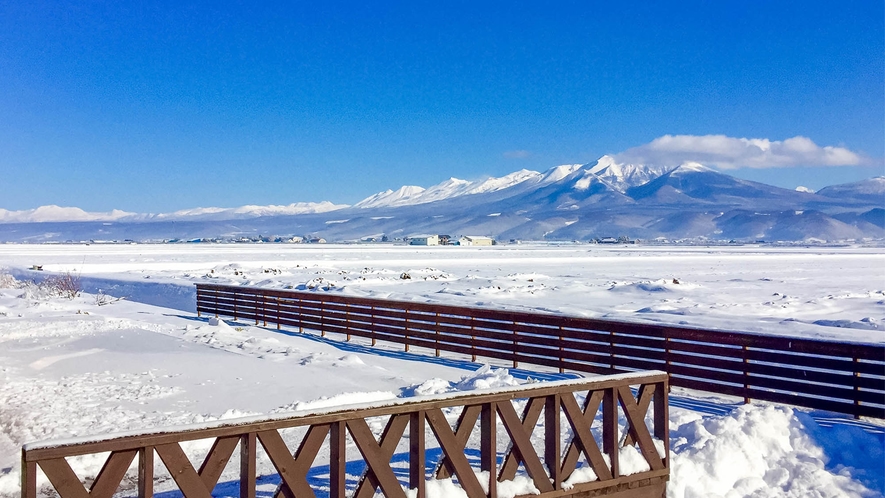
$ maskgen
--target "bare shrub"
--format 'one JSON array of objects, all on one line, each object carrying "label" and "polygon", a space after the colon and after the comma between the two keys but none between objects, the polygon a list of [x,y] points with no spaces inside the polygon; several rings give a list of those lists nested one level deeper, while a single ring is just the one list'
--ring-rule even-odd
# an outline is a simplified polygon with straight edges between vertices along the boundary
[{"label": "bare shrub", "polygon": [[57,297],[61,297],[69,299],[73,299],[79,296],[82,291],[82,287],[79,275],[68,272],[67,273],[51,276],[42,281],[38,286],[49,294]]},{"label": "bare shrub", "polygon": [[102,306],[112,304],[125,299],[125,297],[113,297],[103,293],[103,292],[100,288],[94,296],[94,302],[96,306]]},{"label": "bare shrub", "polygon": [[6,273],[0,273],[0,288],[7,289],[12,289],[19,288],[20,284],[18,280],[13,276]]}]

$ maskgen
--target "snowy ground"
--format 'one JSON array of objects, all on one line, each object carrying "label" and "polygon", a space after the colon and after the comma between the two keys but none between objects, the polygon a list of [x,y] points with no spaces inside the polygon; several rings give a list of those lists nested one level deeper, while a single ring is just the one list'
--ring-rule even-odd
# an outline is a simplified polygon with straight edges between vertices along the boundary
[{"label": "snowy ground", "polygon": [[[21,280],[69,270],[80,276],[88,289],[127,299],[113,302],[87,294],[73,300],[47,296],[38,288],[6,280],[0,289],[0,497],[18,494],[19,446],[28,441],[191,423],[263,413],[275,413],[333,404],[508,385],[532,378],[551,379],[558,375],[500,370],[474,372],[482,366],[457,357],[440,359],[405,354],[390,345],[374,348],[240,323],[212,325],[193,315],[193,282],[237,283],[402,299],[541,310],[775,333],[883,342],[885,313],[885,254],[879,249],[627,248],[520,246],[485,248],[364,246],[198,245],[58,246],[0,245],[0,267]],[[670,496],[883,496],[885,492],[885,437],[879,421],[855,424],[847,418],[760,403],[747,406],[674,389],[672,400]],[[98,461],[78,458],[74,464],[82,477],[97,471]],[[43,273],[26,270],[32,265],[43,265]],[[261,481],[272,491],[274,477]]]},{"label": "snowy ground", "polygon": [[133,300],[190,311],[194,304],[192,282],[209,282],[326,291],[385,298],[550,311],[586,316],[677,323],[717,328],[881,342],[885,339],[885,253],[882,248],[661,247],[568,245],[564,246],[424,247],[382,245],[222,245],[180,244],[172,245],[0,245],[0,268],[5,267],[22,279],[41,276],[25,269],[42,264],[45,271],[70,271],[82,276],[86,289],[126,296]]}]

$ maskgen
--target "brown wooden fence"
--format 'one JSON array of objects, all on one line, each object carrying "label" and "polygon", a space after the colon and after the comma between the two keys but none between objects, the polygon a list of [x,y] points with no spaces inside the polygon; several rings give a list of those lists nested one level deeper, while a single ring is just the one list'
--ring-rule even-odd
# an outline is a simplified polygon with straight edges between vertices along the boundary
[{"label": "brown wooden fence", "polygon": [[[63,444],[39,443],[26,445],[22,451],[22,498],[38,498],[38,466],[62,498],[110,498],[118,491],[129,469],[136,461],[138,497],[153,497],[155,464],[162,464],[186,498],[209,498],[238,446],[239,450],[239,493],[242,498],[256,498],[256,467],[266,458],[274,466],[281,480],[274,498],[316,497],[307,475],[324,446],[328,444],[329,478],[322,486],[332,498],[345,498],[347,459],[348,445],[355,446],[366,467],[351,495],[355,498],[370,498],[379,490],[389,498],[407,497],[391,462],[408,427],[408,442],[401,444],[408,453],[408,477],[406,486],[424,498],[427,477],[439,479],[453,477],[470,498],[495,497],[497,483],[515,479],[521,467],[543,498],[608,495],[623,498],[663,498],[669,470],[667,375],[662,372],[644,372],[617,376],[554,382],[450,396],[425,397],[398,403],[345,407],[276,418],[222,422],[193,428],[68,441]],[[65,458],[110,452],[102,469],[87,488]],[[192,464],[179,443],[212,438],[214,442],[198,470]],[[645,468],[623,468],[618,453],[632,445],[645,462]],[[590,467],[598,478],[569,480],[580,464]],[[441,457],[438,462],[427,462],[428,448],[438,445]],[[369,426],[377,424],[379,417],[387,425],[378,437]],[[478,446],[479,462],[467,460],[472,446]],[[484,492],[480,472],[493,476]],[[534,435],[542,413],[544,417],[542,435]],[[650,405],[653,409],[651,431],[645,419]],[[453,418],[460,411],[454,426],[447,420],[447,413]],[[592,427],[601,410],[601,426]],[[295,452],[285,440],[295,439]],[[507,448],[499,461],[498,448]],[[258,455],[259,444],[265,455]]]},{"label": "brown wooden fence", "polygon": [[442,351],[507,360],[517,366],[520,362],[583,372],[604,373],[657,369],[670,373],[672,385],[741,397],[771,401],[862,416],[885,418],[885,345],[829,341],[584,318],[547,314],[351,297],[338,294],[286,291],[249,287],[197,284],[197,312],[294,327],[368,338],[374,343],[378,340],[431,349],[438,355]]}]

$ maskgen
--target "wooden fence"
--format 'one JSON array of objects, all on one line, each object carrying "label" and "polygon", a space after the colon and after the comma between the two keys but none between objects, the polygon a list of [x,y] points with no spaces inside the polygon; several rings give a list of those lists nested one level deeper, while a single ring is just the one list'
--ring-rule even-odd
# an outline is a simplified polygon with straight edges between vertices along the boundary
[{"label": "wooden fence", "polygon": [[431,349],[438,355],[442,351],[507,360],[517,367],[520,362],[582,372],[609,373],[654,369],[669,372],[672,385],[752,399],[757,399],[862,416],[885,418],[885,345],[829,341],[584,318],[547,314],[362,298],[327,293],[286,291],[247,287],[197,284],[197,312],[267,323],[343,334],[371,339],[373,346],[378,340]]},{"label": "wooden fence", "polygon": [[[238,446],[240,498],[256,498],[256,467],[267,458],[281,477],[275,498],[316,497],[307,475],[325,446],[328,451],[329,470],[321,487],[329,490],[329,498],[345,498],[346,472],[347,448],[355,446],[366,468],[349,497],[369,498],[379,491],[391,498],[407,497],[391,461],[400,445],[408,454],[407,487],[424,498],[427,478],[454,478],[469,498],[497,497],[496,484],[515,479],[521,466],[543,498],[608,495],[623,498],[663,498],[669,473],[667,375],[660,371],[521,386],[450,396],[424,397],[393,404],[362,405],[273,418],[220,422],[193,428],[68,441],[28,444],[22,449],[22,498],[38,498],[38,466],[62,498],[112,498],[136,461],[138,497],[153,497],[155,464],[162,464],[186,498],[209,498]],[[66,457],[110,452],[103,467],[87,489],[72,469]],[[192,464],[179,443],[212,438],[214,442],[198,470]],[[637,451],[646,465],[626,469],[619,459],[620,451]],[[427,461],[427,448],[440,447],[438,462]],[[591,468],[597,479],[586,478],[588,472],[574,473],[580,464]],[[380,420],[387,423],[378,437],[369,428]],[[645,419],[650,405],[653,409],[651,431]],[[544,417],[542,435],[535,435],[542,412]],[[497,478],[483,484],[482,470]],[[284,439],[295,439],[296,451]],[[458,417],[454,427],[446,417]],[[400,444],[408,427],[408,441]],[[467,457],[479,453],[478,462]],[[499,457],[498,448],[508,448]],[[601,411],[601,428],[596,415]]]}]

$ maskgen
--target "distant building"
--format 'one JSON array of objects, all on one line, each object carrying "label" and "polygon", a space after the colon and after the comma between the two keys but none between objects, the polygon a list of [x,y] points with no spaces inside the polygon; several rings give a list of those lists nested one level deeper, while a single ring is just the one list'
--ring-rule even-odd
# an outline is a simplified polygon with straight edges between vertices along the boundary
[{"label": "distant building", "polygon": [[439,244],[442,245],[448,245],[452,243],[451,240],[451,236],[446,234],[440,234],[439,236],[438,234],[439,240]]},{"label": "distant building", "polygon": [[412,245],[417,245],[434,246],[439,245],[440,241],[438,235],[420,235],[418,236],[411,237],[409,244]]},{"label": "distant building", "polygon": [[460,246],[490,246],[496,244],[493,238],[482,236],[461,236],[458,242]]},{"label": "distant building", "polygon": [[319,237],[315,238],[312,238],[308,240],[308,243],[315,243],[324,244],[327,242],[326,239]]}]

